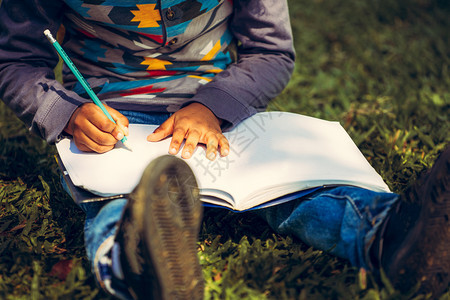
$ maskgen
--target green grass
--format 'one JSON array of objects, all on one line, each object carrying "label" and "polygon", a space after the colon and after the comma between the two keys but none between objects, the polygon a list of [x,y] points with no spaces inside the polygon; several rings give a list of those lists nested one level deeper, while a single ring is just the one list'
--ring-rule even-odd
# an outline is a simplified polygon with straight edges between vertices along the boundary
[{"label": "green grass", "polygon": [[[292,22],[298,59],[292,80],[284,92],[270,105],[269,109],[290,111],[341,122],[373,166],[382,176],[393,191],[401,193],[409,183],[413,182],[420,171],[430,167],[438,154],[450,140],[449,110],[450,106],[450,26],[450,5],[445,1],[417,0],[337,1],[316,1],[290,0]],[[108,299],[109,297],[96,287],[84,250],[83,239],[83,225],[84,215],[60,187],[56,163],[53,158],[56,149],[29,133],[4,105],[0,103],[0,299]],[[212,299],[409,299],[409,294],[401,294],[390,287],[377,285],[370,275],[351,267],[347,262],[307,246],[298,240],[275,234],[254,215],[236,214],[221,210],[207,210],[198,248],[206,280],[206,297]],[[450,293],[446,293],[441,299],[450,299]]]}]

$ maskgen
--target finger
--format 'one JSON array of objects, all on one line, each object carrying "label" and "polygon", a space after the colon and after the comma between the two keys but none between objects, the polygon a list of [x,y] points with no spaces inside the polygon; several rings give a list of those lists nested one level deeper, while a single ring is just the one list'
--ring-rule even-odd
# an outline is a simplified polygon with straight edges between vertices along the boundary
[{"label": "finger", "polygon": [[100,112],[97,111],[96,113],[88,118],[88,121],[94,126],[90,126],[84,131],[95,143],[106,146],[113,145],[118,142],[116,141],[122,140],[125,135],[125,133],[121,126],[112,121],[100,110]]},{"label": "finger", "polygon": [[94,143],[90,143],[88,144],[84,144],[84,145],[91,150],[88,152],[95,152],[100,154],[105,153],[113,149],[114,147],[114,145],[110,146],[101,145]]},{"label": "finger", "polygon": [[129,123],[129,122],[126,116],[125,116],[115,109],[105,105],[106,110],[107,109],[111,116],[117,124],[120,124],[125,127],[128,127]]},{"label": "finger", "polygon": [[183,146],[182,157],[186,159],[190,158],[195,150],[196,147],[200,139],[200,132],[197,130],[193,130],[188,132],[188,134],[186,138],[185,145]]},{"label": "finger", "polygon": [[186,135],[187,131],[187,130],[182,127],[175,127],[172,134],[172,139],[169,148],[169,153],[173,155],[177,154]]},{"label": "finger", "polygon": [[129,133],[128,129],[129,123],[129,121],[126,116],[125,116],[118,111],[108,106],[105,106],[108,111],[116,123],[119,128],[115,128],[112,134],[119,140],[123,139],[121,138],[117,138],[117,135],[120,131],[123,135],[127,136]]},{"label": "finger", "polygon": [[174,122],[174,118],[173,117],[169,117],[166,121],[161,124],[158,128],[156,128],[154,132],[147,136],[147,140],[151,142],[155,142],[160,141],[167,137],[171,135],[173,131]]},{"label": "finger", "polygon": [[123,131],[125,136],[128,136],[129,134],[128,124],[127,126],[123,126],[122,124],[119,124],[119,127],[120,125]]},{"label": "finger", "polygon": [[206,156],[209,160],[213,161],[216,157],[218,146],[218,138],[216,134],[210,134],[208,137],[206,147],[207,147],[206,152]]},{"label": "finger", "polygon": [[76,136],[74,136],[74,140],[76,145],[79,150],[87,152],[91,152],[104,153],[114,148],[114,144],[112,145],[105,145],[99,144],[97,143],[88,136],[82,132],[77,132]]},{"label": "finger", "polygon": [[120,125],[116,125],[112,132],[110,133],[117,141],[122,140],[125,135],[124,129]]},{"label": "finger", "polygon": [[74,139],[75,144],[78,150],[85,152],[94,152],[91,149],[82,143],[78,142],[78,140]]},{"label": "finger", "polygon": [[[82,133],[88,137],[92,142],[101,146],[113,146],[117,143],[118,139],[112,135],[112,133],[107,132],[103,131],[93,124],[91,122],[90,126],[84,126],[83,129]],[[123,135],[122,133],[122,137],[123,139]]]},{"label": "finger", "polygon": [[[102,110],[96,105],[92,103],[88,103],[81,106],[81,112],[77,115],[81,115],[82,117],[75,120],[76,123],[82,122],[83,120],[87,120],[100,130],[104,132],[111,133],[117,125],[108,118]],[[78,126],[83,124],[77,124]]]},{"label": "finger", "polygon": [[98,111],[96,109],[92,109],[87,106],[83,106],[81,111],[77,115],[78,117],[74,119],[72,127],[73,129],[72,135],[73,135],[75,139],[80,139],[80,141],[86,137],[87,137],[91,140],[97,144],[107,146],[113,146],[117,141],[111,134],[102,130],[98,127],[99,121],[101,124],[102,120],[98,121],[97,118],[104,117],[109,122],[113,125],[113,130],[116,125],[106,118],[103,113],[97,114]]},{"label": "finger", "polygon": [[230,150],[230,147],[228,139],[222,134],[220,134],[219,139],[220,155],[223,156],[223,157],[228,155]]}]

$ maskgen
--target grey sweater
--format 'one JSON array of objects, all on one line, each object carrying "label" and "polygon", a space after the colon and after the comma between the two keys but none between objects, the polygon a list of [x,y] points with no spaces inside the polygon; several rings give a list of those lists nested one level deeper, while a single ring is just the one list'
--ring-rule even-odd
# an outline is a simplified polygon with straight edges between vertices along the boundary
[{"label": "grey sweater", "polygon": [[55,80],[53,69],[58,61],[58,55],[42,33],[48,28],[55,35],[62,27],[65,33],[62,45],[102,101],[117,109],[150,112],[173,112],[194,101],[206,105],[229,129],[256,112],[265,109],[269,101],[282,91],[289,80],[294,66],[294,50],[286,0],[280,0],[177,0],[142,0],[138,1],[110,0],[3,0],[0,9],[0,98],[35,132],[50,143],[57,141],[75,109],[90,99],[67,68],[63,69],[63,85]]}]

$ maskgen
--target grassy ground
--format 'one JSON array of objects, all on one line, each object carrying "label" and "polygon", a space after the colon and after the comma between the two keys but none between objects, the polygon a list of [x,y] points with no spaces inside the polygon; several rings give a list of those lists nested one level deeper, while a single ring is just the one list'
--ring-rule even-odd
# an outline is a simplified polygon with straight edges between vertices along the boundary
[{"label": "grassy ground", "polygon": [[[340,120],[370,162],[383,177],[393,191],[401,193],[416,177],[418,172],[431,166],[437,155],[450,140],[449,132],[450,84],[449,68],[450,64],[450,5],[445,1],[433,0],[323,1],[290,0],[290,6],[298,60],[293,78],[286,90],[270,105],[270,109],[297,112],[330,120]],[[29,133],[4,105],[0,106],[0,299],[109,299],[106,295],[96,287],[83,248],[83,214],[64,193],[58,183],[57,167],[53,158],[55,149]],[[200,242],[199,253],[206,280],[206,295],[209,299],[409,299],[410,295],[397,292],[388,285],[382,286],[375,284],[370,274],[353,268],[347,262],[311,248],[297,240],[275,234],[254,216],[230,213],[222,210],[206,211]],[[450,299],[449,292],[441,299]]]}]

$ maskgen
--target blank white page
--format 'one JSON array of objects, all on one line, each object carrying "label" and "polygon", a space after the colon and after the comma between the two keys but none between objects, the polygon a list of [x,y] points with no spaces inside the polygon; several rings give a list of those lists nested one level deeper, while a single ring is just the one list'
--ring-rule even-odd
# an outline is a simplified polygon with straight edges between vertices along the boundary
[{"label": "blank white page", "polygon": [[[226,157],[219,157],[212,161],[206,160],[204,147],[198,147],[192,157],[186,161],[192,168],[200,186],[202,195],[218,195],[232,203],[235,208],[241,210],[289,193],[316,186],[340,184],[353,185],[381,192],[389,192],[389,189],[377,172],[373,169],[345,131],[338,122],[332,122],[287,112],[264,112],[247,119],[231,131],[225,134],[231,145],[230,154]],[[70,139],[65,139],[57,143],[58,152],[74,184],[102,196],[130,193],[139,181],[144,169],[152,159],[168,153],[170,139],[155,143],[147,142],[146,138],[157,126],[130,124],[129,142],[133,148],[133,153],[118,143],[116,148],[104,154],[87,153],[79,151]]]}]

